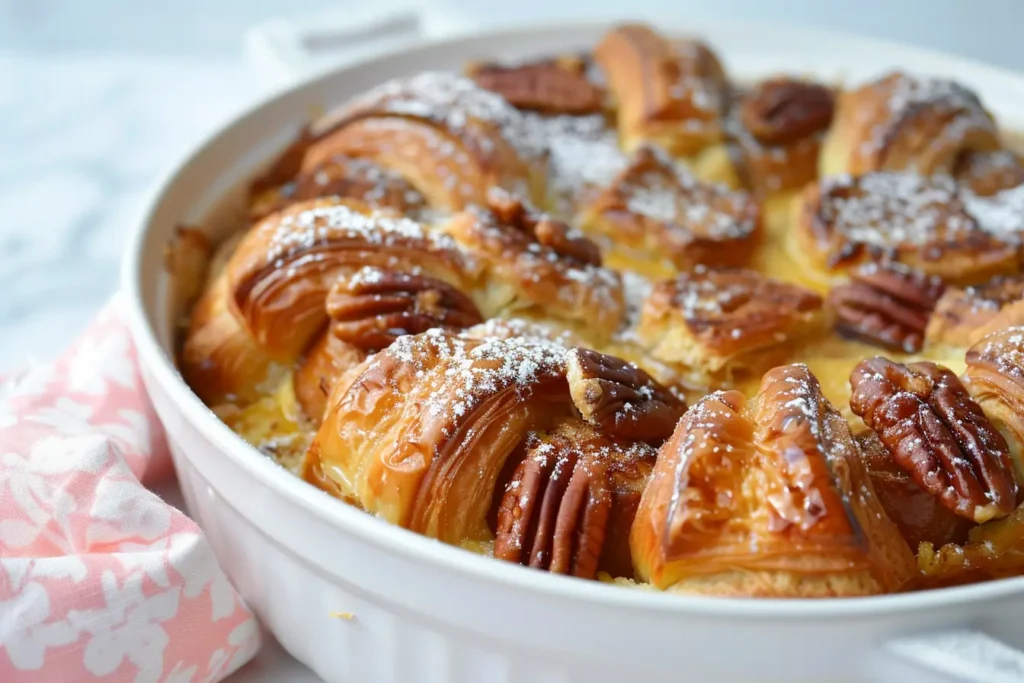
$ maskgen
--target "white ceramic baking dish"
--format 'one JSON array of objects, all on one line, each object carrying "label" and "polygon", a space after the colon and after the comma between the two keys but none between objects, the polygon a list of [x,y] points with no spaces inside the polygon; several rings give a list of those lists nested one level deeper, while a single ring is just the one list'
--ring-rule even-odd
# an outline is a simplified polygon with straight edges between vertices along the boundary
[{"label": "white ceramic baking dish", "polygon": [[[526,27],[424,44],[329,73],[287,89],[255,107],[210,137],[166,180],[128,250],[122,275],[147,388],[165,426],[189,510],[206,530],[224,568],[263,621],[292,655],[330,682],[566,683],[572,681],[899,681],[1024,682],[1024,618],[1024,578],[930,592],[863,599],[803,601],[749,600],[679,597],[556,576],[474,555],[394,527],[333,499],[288,474],[240,440],[208,410],[183,382],[172,361],[175,304],[162,253],[179,223],[199,224],[215,204],[281,148],[316,107],[335,104],[385,79],[429,69],[455,69],[472,57],[519,58],[592,45],[608,25],[573,24]],[[963,60],[900,46],[800,29],[700,21],[677,30],[704,36],[719,50],[733,74],[751,78],[781,71],[810,73],[825,78],[864,79],[893,67],[954,77],[974,86],[1006,125],[1024,125],[1024,77]]]}]

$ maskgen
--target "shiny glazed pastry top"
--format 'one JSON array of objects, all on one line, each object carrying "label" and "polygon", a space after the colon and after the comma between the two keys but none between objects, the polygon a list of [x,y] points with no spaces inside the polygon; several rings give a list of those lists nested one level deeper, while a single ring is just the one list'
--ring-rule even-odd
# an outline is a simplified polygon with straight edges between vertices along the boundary
[{"label": "shiny glazed pastry top", "polygon": [[283,467],[341,502],[420,534],[535,570],[677,593],[741,597],[853,597],[931,588],[1024,574],[1024,166],[983,101],[964,83],[894,72],[848,89],[779,74],[754,84],[734,80],[712,46],[632,23],[612,28],[591,50],[514,63],[475,61],[461,74],[432,72],[382,83],[312,123],[251,185],[243,226],[215,250],[196,229],[183,229],[171,255],[207,261],[207,276],[179,276],[198,294],[183,329],[179,366],[189,385],[230,427]]}]

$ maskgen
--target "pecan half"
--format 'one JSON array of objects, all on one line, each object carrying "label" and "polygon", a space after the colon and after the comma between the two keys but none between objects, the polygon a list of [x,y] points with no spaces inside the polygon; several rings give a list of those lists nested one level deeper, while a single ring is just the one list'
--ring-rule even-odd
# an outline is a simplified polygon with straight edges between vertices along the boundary
[{"label": "pecan half", "polygon": [[553,440],[537,442],[516,469],[507,486],[498,511],[494,554],[497,558],[559,573],[592,579],[596,574],[605,539],[606,530],[612,503],[606,464],[601,459],[556,436]]},{"label": "pecan half", "polygon": [[628,446],[616,457],[617,444],[594,431],[583,423],[567,421],[548,433],[529,435],[525,458],[519,462],[505,487],[498,509],[495,530],[495,557],[558,573],[568,573],[588,580],[595,577],[602,554],[614,497],[609,468],[616,466],[616,460],[628,460],[634,456]]},{"label": "pecan half", "polygon": [[587,75],[588,63],[582,58],[567,57],[517,65],[483,64],[470,65],[468,75],[482,88],[498,93],[516,108],[552,114],[586,114],[602,111],[603,93],[598,86],[589,80]]},{"label": "pecan half", "polygon": [[572,259],[586,265],[600,266],[602,262],[600,249],[596,244],[577,230],[565,223],[551,218],[535,209],[525,200],[497,187],[489,189],[487,200],[487,206],[502,223],[528,234],[541,245],[551,249],[560,256]]},{"label": "pecan half", "polygon": [[668,438],[686,409],[685,402],[638,367],[616,357],[576,346],[567,356],[567,376],[572,398],[583,419],[599,426],[609,434],[649,442],[661,442]]},{"label": "pecan half", "polygon": [[427,276],[385,271],[375,267],[364,267],[351,278],[338,282],[327,295],[326,308],[332,322],[332,333],[337,337],[366,351],[376,351],[387,347],[400,336],[420,333],[435,327],[462,329],[482,322],[482,317],[470,298],[447,283]]},{"label": "pecan half", "polygon": [[851,407],[877,435],[896,461],[919,486],[955,513],[979,523],[1006,516],[1014,509],[1018,490],[1006,441],[995,428],[952,371],[934,363],[924,362],[902,365],[880,356],[859,363],[851,375]]},{"label": "pecan half", "polygon": [[900,264],[892,263],[877,264],[869,263],[852,272],[852,282],[832,289],[829,295],[829,302],[836,312],[836,327],[839,332],[886,348],[912,353],[920,351],[931,315],[945,288],[941,278],[929,276]]},{"label": "pecan half", "polygon": [[740,106],[740,120],[744,127],[761,143],[771,145],[783,145],[827,129],[831,122],[834,111],[834,98],[831,90],[821,85],[797,80],[783,78],[765,81],[745,95]]}]

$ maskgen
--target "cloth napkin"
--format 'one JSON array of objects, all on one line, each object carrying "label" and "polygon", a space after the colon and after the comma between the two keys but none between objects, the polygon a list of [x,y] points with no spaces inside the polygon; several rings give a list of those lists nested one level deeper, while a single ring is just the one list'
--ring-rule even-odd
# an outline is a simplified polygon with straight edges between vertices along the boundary
[{"label": "cloth napkin", "polygon": [[222,572],[204,535],[194,522],[148,488],[174,477],[162,428],[144,390],[119,299],[115,298],[101,313],[90,329],[54,362],[0,379],[0,680],[4,683],[98,681],[193,683],[221,681],[253,657],[260,644],[258,622]]}]

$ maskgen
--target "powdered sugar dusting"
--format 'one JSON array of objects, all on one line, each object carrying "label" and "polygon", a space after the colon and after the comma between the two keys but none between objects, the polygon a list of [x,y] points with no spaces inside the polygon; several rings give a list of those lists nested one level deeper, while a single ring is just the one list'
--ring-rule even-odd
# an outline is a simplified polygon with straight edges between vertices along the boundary
[{"label": "powdered sugar dusting", "polygon": [[927,178],[914,173],[880,172],[857,177],[838,176],[821,182],[820,218],[831,230],[843,234],[852,242],[884,248],[899,244],[926,245],[941,235],[951,238],[979,229],[977,225],[963,209],[956,184],[950,178],[940,176]]},{"label": "powdered sugar dusting", "polygon": [[1003,190],[991,196],[982,197],[969,193],[965,193],[966,209],[977,221],[982,230],[1005,242],[1020,243],[1024,234],[1024,184],[1016,187]]},{"label": "powdered sugar dusting", "polygon": [[1024,382],[1024,327],[1016,326],[990,334],[975,347],[968,352],[967,360],[969,366],[981,363],[989,364],[995,367],[999,372],[1020,382]]},{"label": "powdered sugar dusting", "polygon": [[948,138],[948,144],[955,144],[964,138],[969,131],[979,128],[987,128],[995,132],[995,124],[985,111],[975,92],[949,79],[913,77],[902,73],[889,77],[895,79],[887,104],[890,115],[886,121],[897,125],[880,125],[875,128],[866,144],[871,152],[885,149],[892,136],[900,130],[899,123],[916,112],[926,107],[933,111],[955,112],[955,116],[943,128],[942,135]]},{"label": "powdered sugar dusting", "polygon": [[525,398],[538,383],[564,376],[567,350],[561,344],[534,337],[494,338],[480,340],[447,334],[438,328],[422,334],[401,337],[382,353],[414,366],[418,372],[429,372],[439,358],[443,364],[444,374],[424,403],[428,413],[449,423],[455,422],[495,395],[511,388]]},{"label": "powdered sugar dusting", "polygon": [[431,248],[459,253],[459,248],[452,238],[441,233],[425,230],[421,224],[410,219],[396,217],[392,214],[375,211],[362,213],[344,204],[318,205],[293,213],[286,214],[277,219],[272,217],[263,223],[261,229],[272,231],[266,258],[278,267],[283,266],[284,260],[339,240],[359,239],[371,244],[389,246],[411,241],[423,242]]},{"label": "powdered sugar dusting", "polygon": [[426,72],[411,77],[392,80],[377,86],[352,102],[345,109],[350,113],[384,104],[385,112],[442,122],[446,129],[457,132],[467,130],[473,120],[494,126],[524,160],[538,162],[545,160],[548,153],[547,140],[521,113],[499,95],[481,88],[470,79],[449,72]]},{"label": "powdered sugar dusting", "polygon": [[660,224],[665,228],[680,233],[685,243],[691,235],[714,239],[742,239],[752,234],[756,227],[757,214],[753,210],[750,196],[746,193],[731,190],[723,186],[700,181],[687,170],[676,163],[661,149],[643,148],[634,158],[629,168],[617,178],[613,187],[616,195],[623,201],[627,212]]},{"label": "powdered sugar dusting", "polygon": [[589,190],[606,186],[627,166],[627,158],[619,148],[616,134],[602,115],[578,116],[547,116],[531,113],[526,115],[529,123],[546,139],[550,152],[548,179],[556,212],[565,217],[574,214],[574,206],[580,197]]}]

